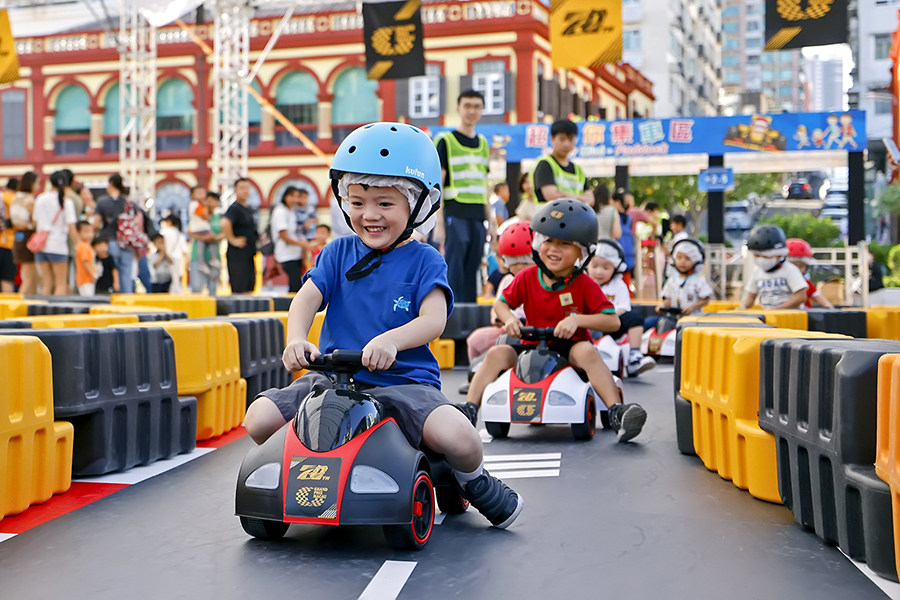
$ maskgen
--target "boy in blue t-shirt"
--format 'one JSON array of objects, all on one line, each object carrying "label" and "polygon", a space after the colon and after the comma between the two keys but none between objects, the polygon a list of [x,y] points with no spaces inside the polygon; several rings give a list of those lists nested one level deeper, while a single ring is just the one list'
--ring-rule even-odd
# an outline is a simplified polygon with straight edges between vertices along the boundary
[{"label": "boy in blue t-shirt", "polygon": [[[421,241],[434,225],[434,215],[440,203],[441,168],[435,147],[424,132],[407,124],[378,123],[358,128],[345,139],[336,152],[330,172],[332,186],[346,220],[357,235],[338,238],[323,248],[290,307],[283,363],[290,372],[307,367],[307,353],[312,359],[336,349],[362,350],[362,362],[366,368],[353,376],[358,383],[375,387],[365,390],[382,403],[386,417],[394,417],[413,447],[425,447],[445,457],[470,503],[498,528],[509,527],[525,505],[521,496],[484,470],[482,440],[467,416],[440,393],[440,369],[427,344],[442,333],[453,302],[445,261],[435,249]],[[319,373],[308,373],[286,388],[263,391],[247,410],[244,426],[256,442],[260,444],[295,416],[301,400],[315,387],[332,387],[331,379]],[[306,339],[316,312],[328,306],[319,340],[322,351]]]}]

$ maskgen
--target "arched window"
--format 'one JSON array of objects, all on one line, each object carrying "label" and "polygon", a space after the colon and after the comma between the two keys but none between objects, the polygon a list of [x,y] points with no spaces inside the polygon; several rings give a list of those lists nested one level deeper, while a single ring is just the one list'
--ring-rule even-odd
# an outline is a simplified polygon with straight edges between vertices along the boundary
[{"label": "arched window", "polygon": [[157,190],[155,200],[154,208],[155,221],[158,227],[160,219],[169,214],[177,214],[183,223],[183,231],[186,231],[188,215],[187,211],[190,198],[190,191],[189,187],[179,182],[168,182],[160,186]]},{"label": "arched window", "polygon": [[90,114],[90,100],[87,93],[82,87],[75,85],[69,85],[60,92],[56,104],[54,150],[56,154],[84,154],[88,152],[89,144],[91,115]]},{"label": "arched window", "polygon": [[157,151],[188,150],[192,144],[194,117],[195,109],[193,92],[188,83],[179,79],[169,79],[160,85],[157,91]]},{"label": "arched window", "polygon": [[375,92],[377,88],[377,81],[366,79],[366,73],[363,67],[353,67],[345,70],[337,77],[334,86],[334,96],[332,113],[333,137],[335,143],[340,143],[349,133],[362,124],[378,121],[378,100]]},{"label": "arched window", "polygon": [[[258,146],[259,142],[260,129],[261,123],[262,109],[259,103],[252,95],[248,93],[248,124],[249,128],[248,141],[248,147],[253,148]],[[261,92],[260,84],[254,80],[250,86],[257,92]]]},{"label": "arched window", "polygon": [[117,153],[119,146],[120,117],[119,102],[119,84],[117,83],[111,86],[106,94],[104,115],[103,116],[103,146],[104,152],[113,153]]},{"label": "arched window", "polygon": [[[280,112],[308,137],[312,140],[316,140],[318,116],[317,112],[318,102],[318,84],[313,76],[304,72],[293,72],[282,78],[277,87],[275,105]],[[275,133],[275,146],[296,146],[302,144],[287,129],[280,125],[276,124]]]}]

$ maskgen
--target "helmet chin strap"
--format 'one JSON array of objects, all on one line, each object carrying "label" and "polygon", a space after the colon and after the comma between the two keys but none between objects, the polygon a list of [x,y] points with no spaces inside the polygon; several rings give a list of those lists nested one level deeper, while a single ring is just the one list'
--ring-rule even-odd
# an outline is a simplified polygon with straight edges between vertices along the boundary
[{"label": "helmet chin strap", "polygon": [[[387,247],[380,249],[373,249],[365,255],[344,274],[348,281],[355,281],[361,279],[372,273],[377,267],[381,265],[384,254],[392,250],[402,243],[409,239],[415,229],[425,223],[439,208],[438,204],[433,205],[426,216],[416,223],[415,217],[421,209],[430,192],[427,188],[423,188],[411,213],[406,227],[399,237]],[[336,181],[332,179],[332,186],[335,196],[339,198]],[[342,209],[346,221],[353,230],[349,215]]]},{"label": "helmet chin strap", "polygon": [[771,268],[766,271],[767,273],[771,273],[773,272],[782,266],[786,259],[785,257],[780,257],[780,260]]},{"label": "helmet chin strap", "polygon": [[589,252],[587,257],[583,260],[581,265],[575,269],[567,277],[561,277],[554,275],[541,259],[538,251],[532,250],[533,258],[541,273],[554,280],[554,282],[551,286],[551,291],[557,291],[568,285],[584,270],[594,254],[593,250]]}]

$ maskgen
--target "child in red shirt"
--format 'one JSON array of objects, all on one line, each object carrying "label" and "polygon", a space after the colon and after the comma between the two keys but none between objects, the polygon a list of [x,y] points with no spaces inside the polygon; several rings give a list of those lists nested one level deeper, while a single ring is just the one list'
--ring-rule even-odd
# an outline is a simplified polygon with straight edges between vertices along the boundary
[{"label": "child in red shirt", "polygon": [[[621,325],[614,307],[594,281],[583,272],[592,255],[590,250],[598,238],[596,214],[585,203],[569,199],[560,199],[543,205],[532,219],[531,227],[535,234],[532,247],[536,265],[525,269],[517,275],[494,304],[494,309],[507,334],[517,338],[521,335],[519,319],[513,314],[513,309],[524,306],[527,325],[537,327],[555,327],[554,335],[564,341],[558,341],[550,346],[567,358],[570,364],[585,371],[589,381],[609,410],[610,423],[623,443],[639,435],[646,420],[646,411],[637,404],[622,405],[613,377],[591,341],[590,330],[617,331]],[[466,402],[478,408],[486,386],[517,361],[516,350],[507,344],[490,348],[472,381]]]},{"label": "child in red shirt", "polygon": [[791,238],[786,240],[788,252],[788,261],[790,262],[800,270],[807,282],[807,299],[803,306],[811,309],[814,303],[824,308],[834,308],[830,301],[821,294],[808,275],[808,267],[813,261],[813,256],[812,249],[809,243],[804,240],[797,238]]}]

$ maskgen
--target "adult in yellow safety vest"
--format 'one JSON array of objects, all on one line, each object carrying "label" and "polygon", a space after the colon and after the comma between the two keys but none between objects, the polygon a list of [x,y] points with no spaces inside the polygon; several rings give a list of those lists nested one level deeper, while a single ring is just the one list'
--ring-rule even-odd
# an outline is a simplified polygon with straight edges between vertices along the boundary
[{"label": "adult in yellow safety vest", "polygon": [[595,203],[582,168],[567,158],[574,149],[578,130],[576,124],[567,119],[559,119],[550,126],[552,152],[540,158],[535,165],[532,176],[537,204],[541,204],[562,198],[570,198],[580,200],[591,206]]},{"label": "adult in yellow safety vest", "polygon": [[[438,134],[435,141],[441,164],[443,181],[443,206],[438,212],[432,240],[439,245],[443,244],[443,253],[448,266],[448,280],[456,302],[476,302],[477,286],[487,233],[496,240],[496,223],[491,217],[491,209],[488,199],[487,175],[490,149],[487,139],[474,130],[484,110],[484,97],[479,91],[467,90],[459,95],[457,106],[461,124],[455,131]],[[486,231],[484,221],[489,224]]]}]

